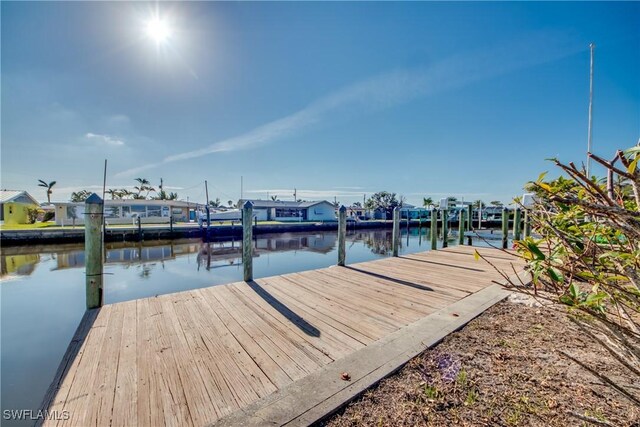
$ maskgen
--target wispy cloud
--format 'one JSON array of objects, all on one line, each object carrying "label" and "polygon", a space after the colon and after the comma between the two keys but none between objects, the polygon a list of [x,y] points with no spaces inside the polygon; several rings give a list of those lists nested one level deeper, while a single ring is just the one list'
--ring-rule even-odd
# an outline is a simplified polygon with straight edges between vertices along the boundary
[{"label": "wispy cloud", "polygon": [[561,58],[583,49],[564,34],[546,31],[533,34],[520,41],[515,41],[505,45],[453,56],[425,67],[394,70],[345,87],[315,101],[303,109],[253,129],[245,133],[220,141],[199,149],[171,155],[158,162],[148,164],[120,172],[115,176],[129,176],[167,163],[199,157],[206,155],[255,148],[298,133],[316,124],[329,121],[334,118],[357,114],[363,114],[396,106],[421,97],[495,77],[517,70],[533,66]]},{"label": "wispy cloud", "polygon": [[118,146],[122,146],[125,144],[123,140],[118,138],[103,134],[89,133],[84,134],[86,139],[96,141],[100,143],[109,145]]}]

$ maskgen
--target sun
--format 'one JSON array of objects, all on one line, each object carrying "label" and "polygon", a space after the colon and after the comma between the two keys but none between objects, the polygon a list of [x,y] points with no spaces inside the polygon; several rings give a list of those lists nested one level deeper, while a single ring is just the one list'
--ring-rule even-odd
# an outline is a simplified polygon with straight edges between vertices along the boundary
[{"label": "sun", "polygon": [[158,44],[165,42],[170,38],[171,34],[171,29],[167,22],[158,18],[154,18],[146,22],[145,28],[146,34]]}]

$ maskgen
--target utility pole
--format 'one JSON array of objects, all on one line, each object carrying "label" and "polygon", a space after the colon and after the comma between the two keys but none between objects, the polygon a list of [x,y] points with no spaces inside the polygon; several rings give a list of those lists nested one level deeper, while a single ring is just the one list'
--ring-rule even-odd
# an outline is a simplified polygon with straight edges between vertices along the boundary
[{"label": "utility pole", "polygon": [[[595,44],[591,42],[589,46],[590,50],[590,80],[589,99],[588,122],[588,153],[591,153],[592,149],[592,124],[593,102],[593,75],[594,53]],[[587,154],[586,176],[590,179],[590,173],[591,159]]]},{"label": "utility pole", "polygon": [[293,192],[294,197],[294,201],[298,202],[297,201],[297,190],[298,189],[294,188],[294,194]]},{"label": "utility pole", "polygon": [[241,176],[241,195],[240,199],[243,200],[243,176]]},{"label": "utility pole", "polygon": [[209,206],[209,200],[208,191],[208,187],[207,180],[205,180],[205,185],[206,201],[206,206]]}]

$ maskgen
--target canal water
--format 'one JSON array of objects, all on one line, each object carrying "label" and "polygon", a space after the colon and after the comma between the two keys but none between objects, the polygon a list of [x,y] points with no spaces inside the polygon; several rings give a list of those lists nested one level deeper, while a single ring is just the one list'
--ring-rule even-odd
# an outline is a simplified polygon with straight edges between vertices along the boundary
[{"label": "canal water", "polygon": [[[85,281],[83,245],[70,245],[3,248],[1,256],[0,296],[1,318],[1,393],[2,425],[33,425],[33,420],[7,421],[7,410],[34,410],[34,416],[85,310]],[[104,283],[105,304],[112,303],[238,281],[242,281],[241,241],[225,241],[206,244],[199,240],[107,244]],[[326,267],[336,264],[337,258],[337,232],[293,233],[255,236],[253,275],[257,278]],[[391,230],[349,231],[347,237],[347,264],[391,256]],[[402,230],[400,254],[429,250],[430,246],[428,229]]]}]

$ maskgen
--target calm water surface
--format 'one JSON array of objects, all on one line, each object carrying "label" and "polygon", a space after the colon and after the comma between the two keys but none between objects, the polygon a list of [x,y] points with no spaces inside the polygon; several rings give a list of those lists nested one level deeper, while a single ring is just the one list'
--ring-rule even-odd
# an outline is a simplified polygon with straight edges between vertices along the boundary
[{"label": "calm water surface", "polygon": [[[1,409],[37,409],[85,310],[85,289],[84,254],[82,245],[4,248],[1,257],[0,295],[1,317]],[[112,303],[242,280],[240,241],[229,241],[204,244],[198,240],[181,241],[107,244],[104,285],[105,303]],[[325,267],[336,264],[337,258],[337,232],[312,233],[295,233],[256,236],[254,255],[254,274],[256,278]],[[347,264],[389,256],[391,247],[391,230],[367,230],[347,233]],[[430,246],[428,229],[403,231],[400,253],[404,254],[428,250]],[[2,419],[2,425],[31,425],[34,421],[8,422]]]}]

